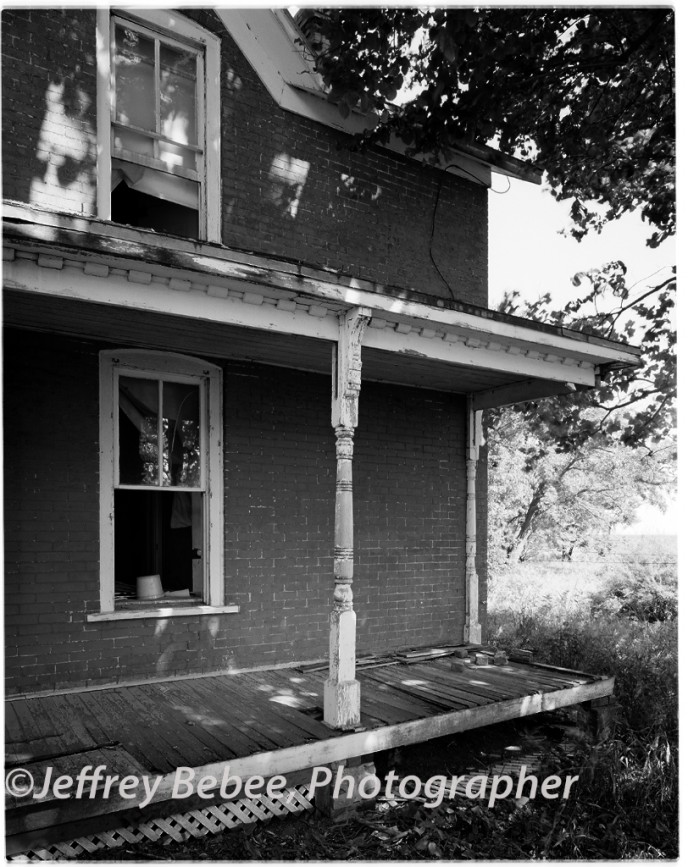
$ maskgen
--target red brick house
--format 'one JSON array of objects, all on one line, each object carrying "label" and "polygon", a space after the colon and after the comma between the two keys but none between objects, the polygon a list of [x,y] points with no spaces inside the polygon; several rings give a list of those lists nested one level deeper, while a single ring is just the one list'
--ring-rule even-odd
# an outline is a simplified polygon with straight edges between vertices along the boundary
[{"label": "red brick house", "polygon": [[[487,198],[493,171],[537,181],[537,171],[486,148],[457,151],[449,166],[432,167],[394,147],[355,153],[347,144],[369,119],[355,114],[345,121],[324,97],[286,12],[262,10],[124,11],[40,8],[3,10],[4,390],[5,420],[6,669],[8,697],[310,663],[331,656],[324,700],[324,721],[337,729],[358,725],[361,710],[353,655],[456,642],[480,643],[486,600],[486,473],[481,411],[492,406],[593,386],[607,365],[634,363],[636,349],[487,311]],[[164,598],[137,600],[137,577],[160,574]]]}]

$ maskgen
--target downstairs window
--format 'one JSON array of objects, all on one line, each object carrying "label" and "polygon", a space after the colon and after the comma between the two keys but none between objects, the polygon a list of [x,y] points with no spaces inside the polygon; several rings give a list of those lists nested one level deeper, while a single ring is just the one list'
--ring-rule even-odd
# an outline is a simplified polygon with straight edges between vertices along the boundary
[{"label": "downstairs window", "polygon": [[193,600],[213,605],[223,605],[222,538],[221,376],[220,369],[203,361],[182,356],[135,350],[101,353],[101,611],[106,612],[128,605],[159,604],[155,598],[137,602],[137,578],[158,574],[165,600]]}]

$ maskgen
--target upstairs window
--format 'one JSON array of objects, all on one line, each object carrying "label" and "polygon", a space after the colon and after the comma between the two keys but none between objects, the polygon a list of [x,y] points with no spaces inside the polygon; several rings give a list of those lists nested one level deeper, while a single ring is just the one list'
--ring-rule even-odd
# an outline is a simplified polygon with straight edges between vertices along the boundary
[{"label": "upstairs window", "polygon": [[[107,110],[107,122],[99,117],[99,139],[107,135],[106,150],[99,159],[99,215],[116,222],[187,237],[219,241],[219,115],[219,39],[175,12],[151,11],[108,17],[108,70],[101,77],[101,89],[107,90],[107,99],[98,100],[103,113]],[[105,27],[101,12],[99,30]]]}]

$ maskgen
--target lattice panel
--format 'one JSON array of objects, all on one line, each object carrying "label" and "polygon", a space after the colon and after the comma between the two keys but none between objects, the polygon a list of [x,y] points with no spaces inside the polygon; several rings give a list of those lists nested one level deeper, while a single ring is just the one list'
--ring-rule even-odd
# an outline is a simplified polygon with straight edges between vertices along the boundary
[{"label": "lattice panel", "polygon": [[254,799],[244,799],[223,803],[170,816],[151,819],[135,826],[131,825],[113,830],[101,831],[88,836],[53,844],[46,848],[36,848],[19,855],[12,856],[8,861],[51,861],[72,858],[104,849],[114,849],[127,844],[135,844],[151,841],[166,844],[217,834],[241,826],[314,809],[312,803],[305,795],[309,786],[303,785],[285,791],[282,798],[272,798],[262,795]]}]

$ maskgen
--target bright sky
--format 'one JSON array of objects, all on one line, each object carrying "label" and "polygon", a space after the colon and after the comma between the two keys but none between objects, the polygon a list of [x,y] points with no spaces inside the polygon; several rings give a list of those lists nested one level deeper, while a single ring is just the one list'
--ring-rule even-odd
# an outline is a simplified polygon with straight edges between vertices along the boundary
[{"label": "bright sky", "polygon": [[[676,261],[676,247],[673,239],[667,240],[657,249],[647,248],[646,241],[651,232],[638,216],[630,215],[606,227],[600,235],[593,235],[580,243],[559,233],[569,224],[567,204],[556,201],[544,188],[511,179],[511,188],[503,195],[491,192],[489,196],[489,277],[490,307],[496,306],[507,290],[518,289],[527,300],[533,300],[548,291],[556,301],[566,302],[576,290],[571,283],[572,275],[620,258],[628,266],[627,281],[629,286],[637,282],[634,295],[649,277],[652,284]],[[638,515],[638,523],[623,532],[650,534],[678,533],[678,507],[674,502],[666,513],[651,507],[643,508]],[[508,185],[505,177],[497,176],[493,183],[497,190],[505,190]]]},{"label": "bright sky", "polygon": [[[606,227],[600,235],[591,235],[580,243],[559,233],[569,225],[567,203],[558,202],[542,187],[512,179],[508,191],[502,195],[496,192],[489,193],[490,245],[489,270],[490,306],[498,304],[506,290],[517,289],[530,301],[549,291],[557,302],[568,300],[575,291],[570,278],[578,271],[585,271],[616,259],[622,260],[628,268],[627,286],[640,281],[637,292],[646,279],[675,263],[676,252],[674,239],[667,240],[657,249],[648,248],[645,243],[651,232],[638,216],[630,215]],[[507,190],[508,180],[497,175],[493,184],[496,190]]]}]

